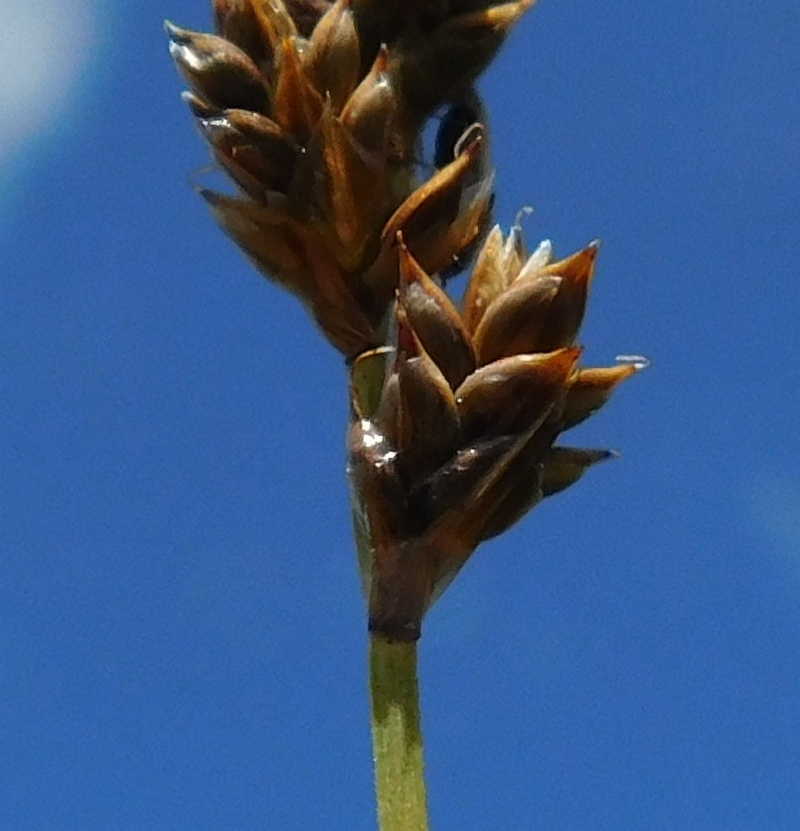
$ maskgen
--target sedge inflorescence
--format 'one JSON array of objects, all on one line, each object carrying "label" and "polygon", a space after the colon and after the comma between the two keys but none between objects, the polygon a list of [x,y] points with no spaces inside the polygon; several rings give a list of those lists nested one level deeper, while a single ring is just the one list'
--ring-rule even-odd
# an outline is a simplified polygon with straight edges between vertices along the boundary
[{"label": "sedge inflorescence", "polygon": [[[171,53],[191,89],[183,95],[217,162],[237,186],[236,196],[201,189],[218,222],[263,274],[297,295],[351,367],[351,423],[348,435],[348,467],[361,570],[372,631],[394,639],[419,638],[423,616],[480,543],[506,530],[542,499],[575,483],[589,467],[613,455],[608,451],[560,446],[557,438],[603,406],[617,385],[640,367],[635,361],[604,368],[582,368],[578,337],[599,248],[595,243],[560,261],[547,241],[528,253],[518,223],[507,236],[491,224],[494,181],[485,111],[473,84],[532,0],[500,3],[481,0],[215,0],[215,35],[168,26]],[[460,307],[443,289],[443,278],[474,256],[474,266]],[[441,111],[432,170],[426,179],[420,161],[421,133],[433,115]]]}]

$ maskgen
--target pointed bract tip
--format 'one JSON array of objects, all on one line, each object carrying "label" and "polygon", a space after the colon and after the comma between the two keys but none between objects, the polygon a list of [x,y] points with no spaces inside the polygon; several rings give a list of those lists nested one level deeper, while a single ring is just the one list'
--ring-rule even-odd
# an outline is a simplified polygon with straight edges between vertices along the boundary
[{"label": "pointed bract tip", "polygon": [[188,41],[192,32],[189,30],[179,27],[170,21],[165,19],[164,24],[164,29],[172,41],[177,44],[184,43]]},{"label": "pointed bract tip", "polygon": [[220,193],[201,186],[197,186],[196,189],[197,194],[213,208],[219,207],[227,197]]},{"label": "pointed bract tip", "polygon": [[183,101],[197,119],[207,119],[220,117],[223,111],[218,108],[213,106],[190,90],[183,90],[180,94]]},{"label": "pointed bract tip", "polygon": [[398,361],[410,358],[417,357],[420,353],[420,346],[419,341],[402,303],[397,303],[395,312],[397,321],[397,357]]},{"label": "pointed bract tip", "polygon": [[544,457],[542,488],[543,496],[548,497],[560,492],[573,485],[582,478],[587,471],[598,464],[617,457],[617,453],[612,450],[603,450],[557,446],[553,446]]},{"label": "pointed bract tip", "polygon": [[389,64],[389,49],[386,43],[382,43],[378,51],[371,70],[376,73],[383,73],[387,71]]},{"label": "pointed bract tip", "polygon": [[618,451],[610,449],[606,449],[602,450],[594,450],[594,462],[597,463],[619,459],[621,455]]},{"label": "pointed bract tip", "polygon": [[408,248],[403,238],[402,232],[398,231],[396,238],[396,242],[398,250],[399,266],[399,296],[403,298],[407,289],[413,284],[419,282],[422,278],[422,270],[418,263]]}]

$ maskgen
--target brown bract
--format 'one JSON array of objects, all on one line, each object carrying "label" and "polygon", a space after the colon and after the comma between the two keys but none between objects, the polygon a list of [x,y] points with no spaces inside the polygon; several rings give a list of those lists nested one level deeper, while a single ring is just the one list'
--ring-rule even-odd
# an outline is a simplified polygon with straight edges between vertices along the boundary
[{"label": "brown bract", "polygon": [[566,259],[552,261],[552,247],[546,242],[528,257],[518,226],[507,239],[497,227],[490,232],[479,254],[461,310],[421,266],[398,233],[396,250],[401,277],[397,299],[394,349],[364,354],[354,363],[352,390],[353,417],[348,446],[357,530],[371,553],[361,564],[372,629],[392,638],[418,638],[423,616],[481,542],[506,530],[542,499],[573,485],[591,466],[614,456],[611,451],[555,446],[559,435],[587,418],[607,401],[618,384],[641,367],[638,363],[586,369],[578,367],[582,350],[576,343],[596,259],[596,242]]},{"label": "brown bract", "polygon": [[216,35],[195,32],[166,23],[172,57],[191,89],[184,96],[214,157],[240,191],[235,197],[201,190],[219,223],[262,273],[299,296],[334,346],[350,359],[384,342],[387,310],[400,280],[394,238],[402,228],[407,246],[429,273],[451,270],[478,243],[490,218],[493,179],[485,125],[464,124],[461,135],[439,142],[446,150],[436,153],[440,168],[429,181],[420,182],[420,131],[436,109],[457,99],[478,100],[470,87],[532,0],[510,3],[452,1],[395,3],[384,0],[215,0]]}]

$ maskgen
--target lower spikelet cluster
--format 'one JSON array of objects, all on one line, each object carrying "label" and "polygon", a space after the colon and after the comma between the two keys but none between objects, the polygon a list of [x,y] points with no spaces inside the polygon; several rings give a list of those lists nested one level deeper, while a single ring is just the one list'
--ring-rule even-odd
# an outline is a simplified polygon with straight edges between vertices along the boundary
[{"label": "lower spikelet cluster", "polygon": [[506,530],[542,499],[575,483],[589,467],[612,456],[611,451],[555,446],[558,436],[586,419],[607,401],[615,387],[642,366],[636,363],[588,369],[578,367],[582,349],[576,345],[598,249],[596,242],[566,259],[553,261],[550,242],[544,242],[528,257],[517,226],[506,240],[495,226],[479,253],[460,312],[399,239],[400,283],[397,300],[395,345],[360,356],[352,370],[353,417],[348,445],[357,532],[370,544],[361,566],[372,629],[397,639],[417,639],[424,614],[481,542]]}]

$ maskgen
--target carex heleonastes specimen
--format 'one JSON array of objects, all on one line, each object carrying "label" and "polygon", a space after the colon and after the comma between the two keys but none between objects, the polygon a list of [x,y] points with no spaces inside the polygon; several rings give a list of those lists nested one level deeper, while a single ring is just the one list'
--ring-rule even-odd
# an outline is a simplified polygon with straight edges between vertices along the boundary
[{"label": "carex heleonastes specimen", "polygon": [[[518,225],[505,240],[498,226],[489,233],[476,260],[461,312],[415,258],[397,233],[401,280],[397,295],[394,345],[363,354],[353,365],[352,418],[348,446],[356,532],[370,544],[369,557],[362,556],[361,567],[371,629],[394,639],[417,639],[424,614],[480,543],[503,532],[543,499],[574,484],[591,466],[615,455],[610,451],[555,445],[560,434],[582,422],[606,402],[618,384],[642,367],[634,361],[605,368],[581,368],[581,349],[576,343],[599,248],[596,241],[566,259],[554,261],[549,241],[527,255]],[[370,376],[384,378],[378,395],[368,393],[377,386]]]},{"label": "carex heleonastes specimen", "polygon": [[386,339],[386,315],[399,280],[393,238],[401,226],[417,259],[431,274],[449,270],[476,246],[489,223],[493,179],[485,125],[472,127],[469,137],[443,138],[444,152],[437,152],[439,168],[428,181],[420,181],[420,135],[435,110],[472,97],[475,80],[501,46],[510,29],[534,0],[500,3],[483,0],[335,0],[215,0],[215,34],[203,34],[167,24],[171,54],[191,89],[183,95],[218,163],[239,189],[236,196],[201,189],[219,224],[263,273],[301,298],[333,345],[350,359]]},{"label": "carex heleonastes specimen", "polygon": [[[603,368],[583,368],[578,338],[599,248],[595,242],[564,260],[555,260],[550,242],[526,252],[518,222],[507,237],[491,223],[494,181],[486,111],[474,84],[531,0],[214,0],[214,35],[168,26],[171,54],[190,88],[183,96],[216,161],[235,186],[235,195],[200,189],[218,223],[263,274],[301,298],[329,341],[350,363],[351,416],[347,446],[355,534],[370,627],[370,684],[379,822],[386,830],[427,829],[415,646],[425,614],[481,543],[505,531],[540,501],[574,484],[590,467],[614,455],[611,451],[561,445],[558,438],[605,404],[617,386],[643,365],[637,358]],[[446,280],[475,259],[461,306],[445,292]],[[423,149],[422,132],[432,117],[439,117],[433,152]]]},{"label": "carex heleonastes specimen", "polygon": [[[417,638],[424,613],[481,541],[502,532],[542,498],[569,486],[610,452],[553,446],[559,434],[583,420],[606,401],[617,384],[637,369],[633,363],[602,369],[580,369],[577,337],[594,268],[597,244],[555,263],[548,241],[528,256],[517,224],[506,239],[497,226],[483,239],[491,217],[493,178],[485,111],[473,84],[532,0],[500,3],[483,0],[215,0],[215,34],[198,33],[167,24],[171,53],[191,89],[183,95],[216,159],[240,191],[236,196],[201,190],[220,224],[262,272],[303,299],[331,343],[355,363],[349,449],[357,531],[370,554],[361,563],[372,628],[399,638]],[[460,312],[441,287],[441,281],[480,247]],[[427,119],[446,104],[438,131],[432,175],[421,180],[420,136]],[[365,374],[382,378],[368,395],[359,378]]]}]

